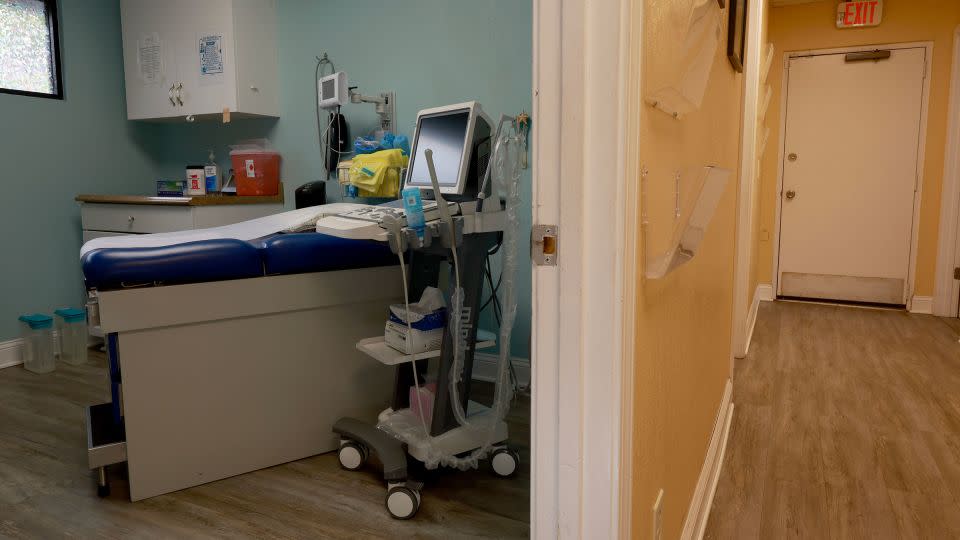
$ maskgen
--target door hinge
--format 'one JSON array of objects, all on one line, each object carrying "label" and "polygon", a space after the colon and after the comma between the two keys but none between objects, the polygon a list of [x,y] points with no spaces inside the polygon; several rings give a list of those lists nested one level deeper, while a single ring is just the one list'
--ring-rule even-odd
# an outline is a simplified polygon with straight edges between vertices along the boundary
[{"label": "door hinge", "polygon": [[960,280],[960,267],[956,267],[954,271],[954,279],[956,280]]},{"label": "door hinge", "polygon": [[531,248],[531,258],[534,263],[539,266],[557,266],[558,227],[555,225],[535,225],[532,227]]}]

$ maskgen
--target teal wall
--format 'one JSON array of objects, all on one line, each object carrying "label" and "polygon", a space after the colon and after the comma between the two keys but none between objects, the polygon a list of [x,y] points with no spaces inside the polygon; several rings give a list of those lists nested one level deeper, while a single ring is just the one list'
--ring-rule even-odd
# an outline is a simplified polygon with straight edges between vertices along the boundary
[{"label": "teal wall", "polygon": [[[268,137],[283,155],[282,171],[288,204],[292,206],[295,186],[323,177],[322,162],[317,143],[314,76],[317,56],[327,52],[337,69],[348,73],[351,85],[368,95],[390,90],[396,93],[398,132],[411,135],[418,109],[477,99],[495,121],[501,113],[514,114],[531,110],[532,9],[530,0],[360,0],[350,1],[280,0],[278,12],[279,70],[281,81],[281,118],[274,120],[236,120],[230,124],[208,123],[162,125],[164,145],[160,157],[162,174],[181,178],[185,164],[206,162],[208,148],[214,148],[221,165],[228,165],[228,145],[243,138]],[[530,175],[527,171],[523,195],[525,203],[521,235],[520,302],[512,351],[515,356],[529,358],[530,310],[530,263],[526,248],[530,225]],[[370,132],[378,123],[372,104],[347,104],[343,109],[353,136]],[[337,189],[329,189],[330,198],[340,197]]]},{"label": "teal wall", "polygon": [[78,260],[81,241],[79,211],[73,197],[82,192],[123,193],[143,192],[144,186],[137,181],[154,177],[158,126],[126,121],[118,0],[61,0],[60,23],[65,100],[57,100],[0,94],[0,229],[3,233],[4,252],[0,259],[0,342],[18,337],[17,315],[37,311],[51,313],[56,308],[83,303],[84,296]]}]

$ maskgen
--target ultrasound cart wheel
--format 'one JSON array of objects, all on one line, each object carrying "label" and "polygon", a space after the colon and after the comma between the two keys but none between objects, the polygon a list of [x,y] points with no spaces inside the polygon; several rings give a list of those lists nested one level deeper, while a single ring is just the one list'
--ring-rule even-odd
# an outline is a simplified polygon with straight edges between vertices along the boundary
[{"label": "ultrasound cart wheel", "polygon": [[404,486],[394,486],[388,490],[385,502],[386,507],[391,516],[396,519],[405,520],[412,518],[417,513],[421,500],[419,491],[414,490]]},{"label": "ultrasound cart wheel", "polygon": [[351,441],[342,442],[338,454],[338,458],[341,465],[345,470],[355,471],[361,468],[367,462],[368,453],[365,447],[358,443]]},{"label": "ultrasound cart wheel", "polygon": [[519,456],[516,452],[507,448],[501,448],[494,452],[490,459],[491,468],[495,475],[504,478],[513,476],[517,471],[519,463]]}]

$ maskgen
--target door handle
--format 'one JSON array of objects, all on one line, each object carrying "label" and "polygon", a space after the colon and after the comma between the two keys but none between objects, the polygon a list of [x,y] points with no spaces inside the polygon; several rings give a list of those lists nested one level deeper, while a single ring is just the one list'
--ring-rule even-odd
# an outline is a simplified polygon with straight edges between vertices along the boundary
[{"label": "door handle", "polygon": [[788,200],[793,200],[796,196],[796,192],[793,190],[788,190],[785,195]]}]

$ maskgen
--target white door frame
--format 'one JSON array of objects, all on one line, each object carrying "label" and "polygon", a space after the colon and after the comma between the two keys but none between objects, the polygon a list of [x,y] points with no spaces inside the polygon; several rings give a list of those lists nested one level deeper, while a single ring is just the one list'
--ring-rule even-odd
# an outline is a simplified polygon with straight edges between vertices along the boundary
[{"label": "white door frame", "polygon": [[783,165],[785,150],[786,119],[789,77],[789,63],[791,58],[816,55],[838,54],[885,49],[893,50],[919,48],[925,48],[926,76],[923,82],[920,134],[917,165],[917,176],[912,225],[910,259],[906,289],[906,299],[907,309],[911,308],[915,287],[915,281],[919,235],[920,206],[922,198],[930,89],[930,76],[932,72],[933,42],[923,42],[871,45],[850,47],[788,52],[783,55],[783,75],[781,90],[780,136],[778,152],[778,181],[776,195],[775,228],[773,251],[773,271],[772,275],[773,289],[776,295],[780,295],[779,269],[782,199],[784,170]]},{"label": "white door frame", "polygon": [[[628,463],[630,455],[621,456],[622,444],[630,438],[621,436],[623,401],[630,402],[630,382],[623,375],[623,350],[624,284],[634,279],[635,263],[626,259],[623,247],[628,240],[627,218],[630,208],[624,193],[631,189],[624,173],[625,91],[631,0],[533,0],[533,168],[533,223],[559,225],[558,267],[533,266],[532,372],[534,389],[532,419],[531,531],[533,538],[615,538],[630,517],[621,513],[621,459]],[[612,14],[620,14],[618,24],[611,25]]]},{"label": "white door frame", "polygon": [[740,177],[739,182],[734,294],[733,339],[731,359],[731,379],[734,373],[735,359],[746,357],[748,345],[748,323],[750,307],[755,292],[750,290],[749,278],[753,253],[756,248],[753,244],[753,225],[759,218],[754,212],[754,192],[759,186],[760,171],[757,167],[758,151],[758,140],[760,135],[759,116],[760,99],[764,86],[761,74],[766,48],[762,42],[763,26],[768,7],[765,2],[750,2],[748,6],[746,57],[744,61],[744,96],[741,131]]},{"label": "white door frame", "polygon": [[954,280],[954,268],[960,267],[960,200],[960,26],[955,31],[953,51],[953,61],[948,112],[948,124],[941,204],[933,311],[934,315],[950,317],[957,317],[957,307],[960,302],[960,281]]}]

